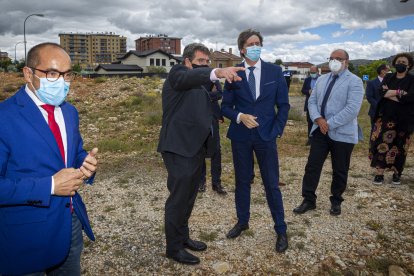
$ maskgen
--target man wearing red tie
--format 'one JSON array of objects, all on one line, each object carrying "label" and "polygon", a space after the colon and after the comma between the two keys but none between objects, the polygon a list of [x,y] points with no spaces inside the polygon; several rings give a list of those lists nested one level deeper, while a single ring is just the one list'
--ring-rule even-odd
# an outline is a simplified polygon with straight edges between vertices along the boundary
[{"label": "man wearing red tie", "polygon": [[85,207],[77,191],[84,182],[91,184],[97,168],[96,147],[88,154],[83,148],[83,142],[79,132],[79,121],[77,109],[65,101],[74,74],[71,70],[71,60],[67,53],[56,43],[42,43],[32,48],[27,55],[27,65],[23,70],[26,83],[15,95],[0,104],[0,117],[2,121],[0,125],[0,275],[45,275],[80,275],[80,258],[83,247],[82,228],[91,240],[95,239],[90,226]]}]

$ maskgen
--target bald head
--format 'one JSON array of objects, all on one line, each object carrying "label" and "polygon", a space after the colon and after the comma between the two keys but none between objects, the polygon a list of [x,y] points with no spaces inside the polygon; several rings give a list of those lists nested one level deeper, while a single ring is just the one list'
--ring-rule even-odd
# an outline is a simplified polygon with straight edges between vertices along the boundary
[{"label": "bald head", "polygon": [[71,63],[70,57],[66,52],[60,45],[53,43],[43,43],[33,47],[29,52],[27,58],[27,66],[23,67],[23,71],[26,83],[30,84],[29,89],[33,91],[37,90],[40,86],[40,78],[44,78],[47,76],[47,72],[51,71],[60,72],[70,72],[72,68]]},{"label": "bald head", "polygon": [[310,73],[318,73],[318,68],[315,66],[311,66],[310,69]]},{"label": "bald head", "polygon": [[41,62],[42,56],[50,51],[61,54],[63,56],[61,57],[66,56],[69,60],[70,63],[70,58],[68,54],[66,52],[59,44],[48,42],[44,43],[42,43],[35,46],[30,49],[27,56],[27,61],[26,63],[28,67],[32,67],[36,68]]}]

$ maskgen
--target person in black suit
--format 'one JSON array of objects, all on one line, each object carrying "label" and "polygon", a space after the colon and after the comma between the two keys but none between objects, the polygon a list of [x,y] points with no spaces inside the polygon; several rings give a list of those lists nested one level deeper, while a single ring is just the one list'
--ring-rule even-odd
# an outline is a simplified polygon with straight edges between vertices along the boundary
[{"label": "person in black suit", "polygon": [[[227,193],[221,184],[221,174],[222,170],[221,159],[221,150],[219,128],[219,123],[223,123],[224,121],[218,101],[222,99],[222,87],[220,81],[216,81],[207,87],[207,88],[211,101],[213,116],[214,117],[212,125],[213,129],[213,134],[216,133],[213,136],[215,144],[215,148],[214,152],[211,157],[211,169],[212,189],[220,195],[226,195]],[[204,160],[202,168],[201,180],[199,188],[199,192],[205,192],[206,188],[206,163]]]},{"label": "person in black suit", "polygon": [[306,116],[308,125],[308,130],[307,135],[308,133],[308,139],[306,145],[310,145],[310,138],[309,140],[311,130],[313,123],[310,117],[308,109],[308,101],[314,87],[319,76],[318,72],[318,68],[315,66],[311,66],[310,69],[310,76],[306,78],[303,84],[301,91],[306,97],[304,107],[304,111],[306,112]]},{"label": "person in black suit", "polygon": [[241,80],[236,72],[245,68],[232,67],[212,69],[208,67],[210,51],[203,44],[193,43],[186,46],[183,53],[183,63],[173,66],[164,84],[162,94],[162,102],[163,114],[158,149],[161,153],[168,173],[167,186],[170,193],[165,204],[166,256],[178,262],[186,264],[196,264],[200,262],[199,258],[187,252],[184,248],[196,251],[203,251],[208,247],[205,243],[190,239],[188,223],[195,201],[201,176],[202,165],[207,153],[214,149],[212,127],[213,117],[209,95],[204,86],[223,77],[229,82]]},{"label": "person in black suit", "polygon": [[382,65],[378,66],[376,70],[378,75],[375,79],[368,81],[366,87],[366,97],[368,101],[370,104],[370,106],[368,114],[370,116],[371,120],[371,130],[373,126],[376,108],[381,98],[379,91],[382,82],[384,77],[390,70],[389,66],[385,64],[380,64]]}]

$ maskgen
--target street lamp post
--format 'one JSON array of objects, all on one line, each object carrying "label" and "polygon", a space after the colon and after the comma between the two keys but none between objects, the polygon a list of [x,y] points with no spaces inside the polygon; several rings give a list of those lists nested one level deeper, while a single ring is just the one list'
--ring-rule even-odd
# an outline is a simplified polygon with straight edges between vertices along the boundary
[{"label": "street lamp post", "polygon": [[25,25],[28,18],[32,16],[44,17],[44,15],[42,14],[30,14],[29,17],[28,15],[24,21],[24,42],[25,58],[25,65],[26,63],[26,43],[27,45],[25,30]]},{"label": "street lamp post", "polygon": [[19,42],[18,41],[15,45],[15,65],[17,63],[16,50],[17,45],[25,42],[23,41]]}]

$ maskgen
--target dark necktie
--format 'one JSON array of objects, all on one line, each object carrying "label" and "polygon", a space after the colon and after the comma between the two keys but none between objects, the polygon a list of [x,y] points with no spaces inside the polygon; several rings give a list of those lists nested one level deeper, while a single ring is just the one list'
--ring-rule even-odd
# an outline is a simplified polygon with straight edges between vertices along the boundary
[{"label": "dark necktie", "polygon": [[65,153],[64,149],[63,142],[59,126],[55,120],[54,112],[55,108],[55,106],[46,104],[41,106],[41,107],[47,111],[48,115],[48,124],[54,136],[56,141],[62,158],[65,164]]},{"label": "dark necktie", "polygon": [[250,90],[252,94],[254,100],[256,100],[256,90],[255,77],[253,72],[255,68],[256,67],[252,66],[247,68],[250,70],[248,80]]},{"label": "dark necktie", "polygon": [[332,75],[332,79],[330,83],[329,84],[322,102],[321,109],[321,114],[324,119],[325,117],[325,111],[327,102],[333,87],[338,77],[338,75]]}]

